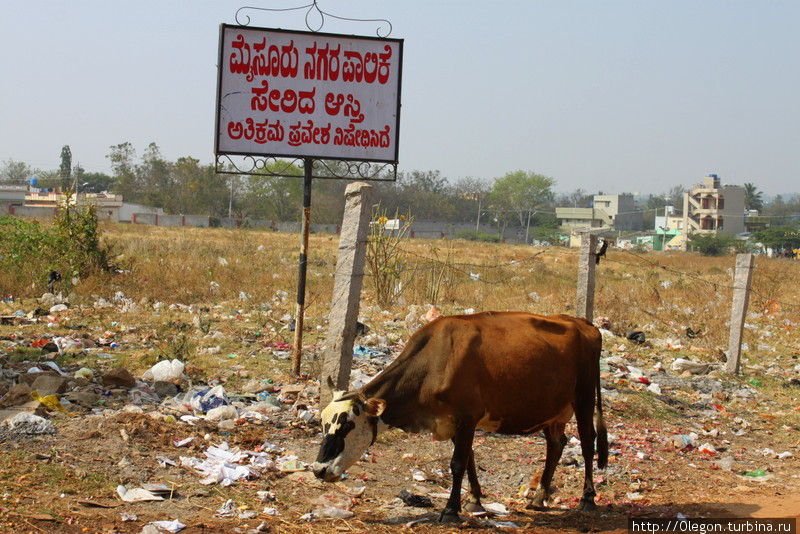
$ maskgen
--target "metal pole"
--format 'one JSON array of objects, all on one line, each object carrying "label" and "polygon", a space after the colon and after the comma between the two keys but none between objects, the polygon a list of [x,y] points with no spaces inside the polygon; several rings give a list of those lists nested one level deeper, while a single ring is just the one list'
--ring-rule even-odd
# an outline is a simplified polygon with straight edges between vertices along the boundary
[{"label": "metal pole", "polygon": [[229,203],[228,214],[228,218],[232,218],[232,213],[233,191],[233,184],[234,176],[230,176],[230,186]]},{"label": "metal pole", "polygon": [[478,209],[476,227],[476,235],[479,231],[480,220],[481,214],[481,203],[482,199],[480,195],[478,197]]},{"label": "metal pole", "polygon": [[301,245],[299,258],[298,277],[294,338],[292,358],[293,362],[293,371],[296,377],[300,374],[302,347],[302,335],[304,319],[306,277],[307,269],[307,256],[310,220],[312,173],[312,158],[305,157],[304,162],[303,205],[303,212],[301,224]]}]

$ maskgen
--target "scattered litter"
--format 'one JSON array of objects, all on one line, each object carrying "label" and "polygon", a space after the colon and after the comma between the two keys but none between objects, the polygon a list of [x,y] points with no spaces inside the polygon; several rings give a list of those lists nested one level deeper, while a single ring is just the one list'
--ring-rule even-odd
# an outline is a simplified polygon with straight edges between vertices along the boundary
[{"label": "scattered litter", "polygon": [[151,522],[147,525],[151,525],[157,528],[158,530],[172,533],[176,533],[180,531],[186,527],[186,526],[176,519],[172,521],[157,521]]},{"label": "scattered litter", "polygon": [[520,528],[518,527],[520,526],[513,522],[509,521],[500,521],[493,520],[489,521],[490,525],[496,528]]},{"label": "scattered litter", "polygon": [[17,437],[34,436],[48,434],[54,434],[56,431],[54,426],[46,419],[37,415],[26,412],[21,412],[11,418],[4,421],[0,424],[0,442],[13,436]]},{"label": "scattered litter", "polygon": [[426,496],[413,494],[404,489],[400,492],[399,497],[406,505],[414,507],[423,508],[429,508],[434,506],[430,498]]},{"label": "scattered litter", "polygon": [[500,503],[492,502],[494,503],[484,503],[483,506],[486,511],[493,514],[500,515],[508,515],[509,512],[506,506]]},{"label": "scattered litter", "polygon": [[223,386],[217,386],[194,392],[191,396],[190,405],[195,412],[205,413],[215,408],[229,404],[229,400],[227,395]]},{"label": "scattered litter", "polygon": [[162,360],[154,365],[142,375],[142,380],[149,382],[155,382],[175,380],[179,380],[181,377],[185,369],[185,364],[179,360],[174,359],[172,360]]},{"label": "scattered litter", "polygon": [[312,513],[312,517],[315,516],[324,518],[341,519],[347,519],[354,516],[354,512],[340,508],[333,507],[316,508]]},{"label": "scattered litter", "polygon": [[128,502],[162,501],[165,498],[143,488],[138,488],[128,489],[123,485],[119,485],[116,489],[117,494],[123,501]]},{"label": "scattered litter", "polygon": [[698,451],[709,455],[715,455],[717,452],[715,448],[709,443],[705,443],[698,448]]}]

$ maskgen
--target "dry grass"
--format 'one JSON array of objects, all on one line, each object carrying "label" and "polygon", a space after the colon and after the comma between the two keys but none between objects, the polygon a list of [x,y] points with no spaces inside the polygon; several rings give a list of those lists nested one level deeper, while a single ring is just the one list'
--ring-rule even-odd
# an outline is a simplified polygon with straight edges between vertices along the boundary
[{"label": "dry grass", "polygon": [[[297,235],[251,230],[172,228],[126,225],[107,225],[103,236],[114,249],[126,272],[116,275],[97,275],[81,282],[77,289],[78,298],[89,304],[93,294],[107,298],[119,290],[132,299],[212,307],[222,303],[250,312],[256,325],[274,324],[280,313],[292,313],[299,239]],[[402,319],[411,305],[428,305],[433,294],[442,313],[461,313],[464,309],[487,310],[525,310],[543,314],[574,312],[577,249],[536,249],[524,246],[463,241],[407,240],[403,246],[408,271],[404,277],[405,288],[397,304],[388,309],[389,317]],[[731,293],[733,257],[708,258],[686,253],[652,253],[642,256],[613,249],[598,267],[595,316],[610,316],[617,332],[641,328],[651,337],[669,337],[712,352],[726,347]],[[755,266],[751,312],[760,312],[774,300],[782,302],[782,316],[793,324],[800,324],[799,288],[793,281],[800,277],[800,262],[759,258]],[[310,328],[323,324],[329,307],[339,237],[320,233],[311,236],[307,303]],[[378,313],[372,285],[365,282],[361,311],[367,315]],[[702,337],[689,341],[685,336],[686,326],[705,332]],[[278,290],[289,293],[284,303],[274,298]],[[258,315],[266,302],[273,307],[271,314]],[[241,291],[250,296],[248,301],[238,301]],[[25,289],[16,288],[16,294],[25,297]]]}]

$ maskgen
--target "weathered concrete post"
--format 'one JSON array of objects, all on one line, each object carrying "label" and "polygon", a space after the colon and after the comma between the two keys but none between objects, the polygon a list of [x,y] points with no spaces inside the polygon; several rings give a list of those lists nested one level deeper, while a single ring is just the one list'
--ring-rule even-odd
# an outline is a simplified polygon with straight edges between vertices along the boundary
[{"label": "weathered concrete post", "polygon": [[754,258],[753,254],[737,254],[734,278],[734,285],[732,301],[730,327],[729,344],[725,371],[738,375],[740,367],[741,348],[744,325],[748,308]]},{"label": "weathered concrete post", "polygon": [[347,389],[349,385],[360,300],[360,296],[366,260],[366,250],[371,212],[371,202],[372,186],[365,183],[356,182],[348,185],[345,194],[345,207],[341,230],[338,258],[336,266],[332,301],[330,306],[328,331],[322,355],[321,388],[320,406],[325,406],[331,401],[332,391],[328,384],[329,378],[338,390]]},{"label": "weathered concrete post", "polygon": [[595,255],[598,239],[596,235],[587,232],[581,234],[581,244],[578,268],[576,309],[576,316],[585,318],[591,322],[593,319],[594,295],[595,287],[595,275],[596,259]]}]

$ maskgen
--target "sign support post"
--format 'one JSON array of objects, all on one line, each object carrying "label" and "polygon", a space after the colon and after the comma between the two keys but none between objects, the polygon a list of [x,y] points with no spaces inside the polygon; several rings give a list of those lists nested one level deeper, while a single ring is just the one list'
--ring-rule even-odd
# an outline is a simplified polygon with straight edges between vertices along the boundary
[{"label": "sign support post", "polygon": [[[299,177],[298,164],[303,166],[303,204],[292,356],[292,371],[298,377],[301,370],[307,277],[312,178],[370,181],[395,181],[397,175],[403,40],[388,38],[392,25],[384,19],[351,19],[335,16],[339,20],[382,23],[374,37],[319,32],[327,16],[335,17],[319,9],[314,1],[308,5],[286,9],[244,7],[237,11],[237,25],[220,25],[215,133],[216,173],[264,177]],[[307,10],[306,25],[310,31],[251,27],[249,15],[239,15],[242,10],[270,11]],[[308,15],[314,10],[322,21],[319,27],[310,27]]]},{"label": "sign support post", "polygon": [[299,258],[294,339],[292,356],[293,366],[293,372],[296,377],[300,374],[305,304],[305,300],[308,256],[307,256],[310,227],[311,194],[312,182],[312,171],[313,159],[306,156],[303,160],[304,171],[303,194],[303,211],[301,223],[301,242]]}]

